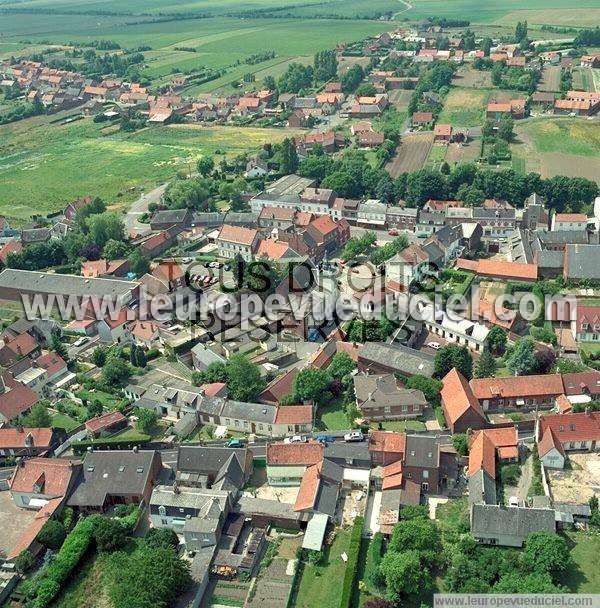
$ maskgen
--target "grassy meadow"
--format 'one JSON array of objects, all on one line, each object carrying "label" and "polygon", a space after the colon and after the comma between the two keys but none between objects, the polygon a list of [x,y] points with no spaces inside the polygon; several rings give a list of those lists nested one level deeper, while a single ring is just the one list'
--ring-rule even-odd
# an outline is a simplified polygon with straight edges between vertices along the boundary
[{"label": "grassy meadow", "polygon": [[189,170],[200,156],[218,151],[233,155],[258,149],[262,143],[281,140],[290,133],[282,129],[239,128],[226,126],[204,127],[193,125],[173,125],[166,127],[149,127],[135,133],[123,133],[105,123],[96,124],[90,118],[66,123],[49,124],[49,117],[38,117],[0,127],[0,213],[19,218],[27,218],[35,211],[50,212],[62,207],[65,201],[90,194],[97,194],[111,203],[125,201],[137,196],[135,189],[141,187],[149,188],[174,177],[178,170]]}]

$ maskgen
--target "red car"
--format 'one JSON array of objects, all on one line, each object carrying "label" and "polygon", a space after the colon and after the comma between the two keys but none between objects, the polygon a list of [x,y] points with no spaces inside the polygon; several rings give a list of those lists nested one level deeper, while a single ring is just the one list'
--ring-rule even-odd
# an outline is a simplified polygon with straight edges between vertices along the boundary
[{"label": "red car", "polygon": [[388,234],[391,236],[398,236],[398,231],[394,229],[393,229],[388,232]]}]

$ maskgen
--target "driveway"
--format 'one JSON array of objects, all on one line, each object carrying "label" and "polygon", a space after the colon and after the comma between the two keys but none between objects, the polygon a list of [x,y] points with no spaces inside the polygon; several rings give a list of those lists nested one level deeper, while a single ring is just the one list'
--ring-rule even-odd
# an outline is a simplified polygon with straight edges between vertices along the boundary
[{"label": "driveway", "polygon": [[128,233],[141,233],[149,230],[149,226],[138,221],[139,217],[148,212],[148,206],[152,203],[159,203],[168,184],[164,184],[151,191],[140,196],[140,198],[131,205],[125,216],[124,221],[125,226]]}]

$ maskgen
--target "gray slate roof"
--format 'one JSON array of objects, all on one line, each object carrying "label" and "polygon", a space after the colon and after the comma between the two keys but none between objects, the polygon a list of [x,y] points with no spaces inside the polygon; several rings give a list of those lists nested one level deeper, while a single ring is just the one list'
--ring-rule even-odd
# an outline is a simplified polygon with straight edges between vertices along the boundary
[{"label": "gray slate roof", "polygon": [[590,279],[595,280],[600,279],[600,245],[567,245],[565,253],[565,262],[567,278],[574,279]]},{"label": "gray slate roof", "polygon": [[431,377],[434,371],[434,356],[400,345],[390,345],[378,342],[366,342],[360,353],[359,358],[367,362],[371,362],[382,365],[402,374],[409,375],[420,375]]},{"label": "gray slate roof", "polygon": [[492,505],[497,503],[496,486],[495,480],[490,477],[482,468],[476,473],[469,477],[468,484],[469,495],[468,499],[470,504],[478,504],[483,503]]},{"label": "gray slate roof", "polygon": [[553,509],[539,509],[519,507],[509,507],[494,505],[472,504],[471,530],[474,536],[486,538],[502,537],[507,535],[520,537],[524,540],[530,534],[538,531],[555,532],[555,514]]},{"label": "gray slate roof", "polygon": [[28,292],[49,293],[78,296],[89,295],[95,296],[120,297],[124,296],[140,284],[132,281],[100,278],[87,278],[79,276],[11,269],[6,269],[0,273],[0,288],[16,289]]}]

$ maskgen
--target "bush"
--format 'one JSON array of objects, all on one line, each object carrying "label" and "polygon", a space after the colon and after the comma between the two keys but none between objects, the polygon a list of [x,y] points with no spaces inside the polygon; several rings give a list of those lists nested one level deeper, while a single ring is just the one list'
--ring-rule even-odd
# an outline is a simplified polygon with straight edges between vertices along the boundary
[{"label": "bush", "polygon": [[518,481],[521,475],[521,468],[516,464],[510,464],[502,466],[500,473],[500,477],[503,484],[508,485],[514,486]]},{"label": "bush", "polygon": [[172,529],[166,529],[152,528],[148,532],[145,538],[145,541],[148,546],[153,548],[160,547],[170,547],[176,550],[179,544],[178,536]]},{"label": "bush", "polygon": [[65,527],[59,520],[48,520],[37,535],[37,540],[47,548],[56,551],[60,549],[66,537],[66,532]]},{"label": "bush", "polygon": [[354,522],[351,534],[350,545],[348,551],[348,558],[345,571],[342,589],[340,608],[350,608],[357,580],[358,572],[358,562],[360,553],[364,521],[364,517],[357,517]]},{"label": "bush", "polygon": [[94,537],[99,551],[103,553],[111,553],[123,547],[127,543],[127,538],[123,527],[119,520],[98,515],[90,517],[94,522]]},{"label": "bush", "polygon": [[33,556],[29,550],[23,550],[17,557],[15,561],[15,567],[19,573],[25,573],[30,569],[33,564]]}]

